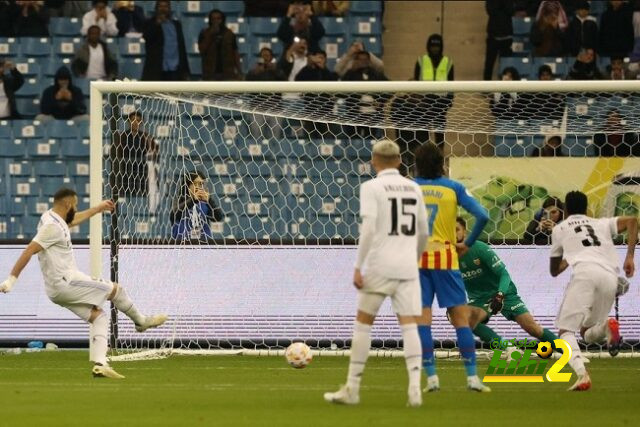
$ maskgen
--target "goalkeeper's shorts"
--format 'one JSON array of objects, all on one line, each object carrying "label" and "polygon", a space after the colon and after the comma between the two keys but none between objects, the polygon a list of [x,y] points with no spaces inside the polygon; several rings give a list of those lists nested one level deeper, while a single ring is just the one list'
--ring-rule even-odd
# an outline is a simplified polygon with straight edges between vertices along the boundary
[{"label": "goalkeeper's shorts", "polygon": [[431,307],[435,296],[437,296],[439,307],[446,308],[466,304],[467,297],[462,276],[459,270],[444,270],[420,269],[420,281],[422,293],[422,307]]}]

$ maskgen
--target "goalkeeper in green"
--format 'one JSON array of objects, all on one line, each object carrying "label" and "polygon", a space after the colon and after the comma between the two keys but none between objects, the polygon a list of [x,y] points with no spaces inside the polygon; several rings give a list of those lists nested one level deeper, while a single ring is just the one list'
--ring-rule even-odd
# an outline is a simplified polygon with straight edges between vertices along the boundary
[{"label": "goalkeeper in green", "polygon": [[[460,269],[468,296],[471,313],[469,322],[474,334],[480,338],[482,342],[494,349],[490,344],[496,340],[502,344],[503,339],[492,329],[486,325],[492,315],[500,313],[508,320],[517,322],[524,331],[543,342],[547,341],[552,344],[558,337],[548,329],[544,328],[537,323],[518,294],[517,289],[503,263],[494,251],[484,242],[476,241],[469,250],[460,260]],[[464,241],[466,234],[466,221],[458,216],[456,227],[456,237],[458,242]]]}]

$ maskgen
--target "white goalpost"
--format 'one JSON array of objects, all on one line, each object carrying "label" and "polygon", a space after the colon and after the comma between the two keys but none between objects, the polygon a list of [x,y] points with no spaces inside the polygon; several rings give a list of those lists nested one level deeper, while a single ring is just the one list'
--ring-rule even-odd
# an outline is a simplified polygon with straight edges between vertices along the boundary
[{"label": "white goalpost", "polygon": [[[532,245],[525,229],[538,218],[547,197],[561,197],[569,189],[581,189],[589,194],[592,215],[605,216],[640,213],[640,156],[640,141],[632,139],[640,133],[640,81],[396,82],[91,82],[90,121],[90,204],[108,197],[118,201],[114,215],[95,215],[90,222],[90,273],[122,283],[143,312],[164,311],[171,317],[166,326],[139,335],[124,317],[112,311],[111,345],[120,361],[162,357],[172,354],[281,354],[290,342],[301,339],[321,354],[347,355],[355,307],[355,292],[349,283],[358,235],[358,185],[371,177],[371,143],[383,137],[397,140],[403,151],[403,173],[412,174],[414,148],[427,141],[443,141],[449,176],[462,182],[488,210],[491,220],[481,239],[489,241],[503,259],[531,313],[545,327],[552,327],[566,279],[548,276],[548,247]],[[630,291],[618,301],[612,314],[620,318],[624,342],[622,357],[639,355],[640,289],[635,281]],[[401,335],[389,305],[385,304],[372,332],[372,354],[385,357],[398,355]],[[442,358],[455,346],[455,332],[442,309],[434,308],[433,332]],[[495,315],[489,325],[505,338],[524,338],[528,335],[515,324]],[[566,157],[530,158],[534,150],[562,150]],[[594,357],[608,357],[601,347],[588,347]],[[560,137],[561,149],[551,144],[553,137]]]}]

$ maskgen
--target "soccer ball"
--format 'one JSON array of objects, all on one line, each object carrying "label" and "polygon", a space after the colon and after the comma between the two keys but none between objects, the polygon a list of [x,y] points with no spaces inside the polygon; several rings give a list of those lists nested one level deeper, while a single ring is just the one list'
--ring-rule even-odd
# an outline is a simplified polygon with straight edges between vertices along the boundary
[{"label": "soccer ball", "polygon": [[539,342],[537,347],[536,352],[538,356],[544,359],[547,359],[551,354],[553,350],[550,342]]},{"label": "soccer ball", "polygon": [[299,369],[306,367],[312,360],[311,350],[309,346],[302,342],[295,342],[288,347],[285,352],[285,357],[288,363],[294,368]]}]

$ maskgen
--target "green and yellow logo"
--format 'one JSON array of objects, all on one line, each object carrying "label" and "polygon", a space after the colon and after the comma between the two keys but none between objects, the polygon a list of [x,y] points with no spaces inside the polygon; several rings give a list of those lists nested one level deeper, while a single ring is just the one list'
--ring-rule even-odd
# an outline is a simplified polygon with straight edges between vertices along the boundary
[{"label": "green and yellow logo", "polygon": [[[493,356],[482,382],[544,382],[544,378],[550,382],[569,382],[572,374],[560,372],[571,358],[571,348],[565,340],[557,339],[554,342],[556,348],[564,350],[562,356],[551,365],[545,375],[545,373],[553,348],[550,342],[541,342],[537,343],[534,341],[514,344],[520,349],[511,353],[511,361],[500,359],[505,347],[504,343],[500,344],[499,348],[493,349]],[[530,360],[531,356],[534,351],[535,346],[535,353],[541,358]]]}]

